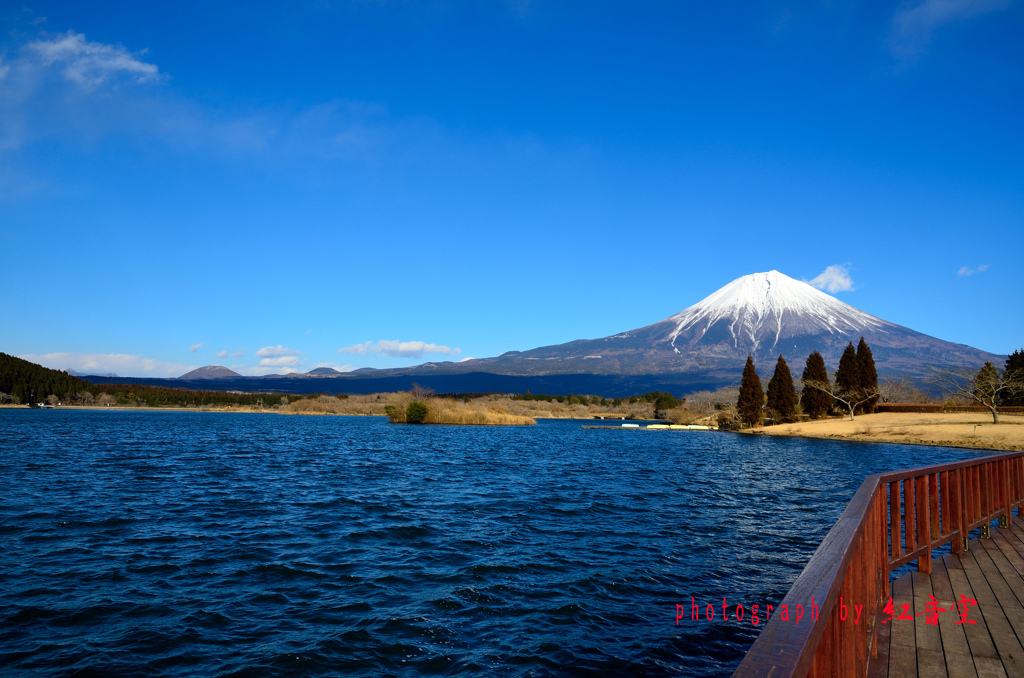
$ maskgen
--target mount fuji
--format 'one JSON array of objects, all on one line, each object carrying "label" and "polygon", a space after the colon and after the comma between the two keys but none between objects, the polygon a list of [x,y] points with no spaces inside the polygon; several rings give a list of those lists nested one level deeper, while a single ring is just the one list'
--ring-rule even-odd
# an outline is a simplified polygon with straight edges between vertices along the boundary
[{"label": "mount fuji", "polygon": [[324,374],[322,369],[303,375],[240,376],[224,368],[204,368],[175,380],[91,378],[97,383],[136,382],[178,387],[209,388],[214,377],[218,388],[309,393],[366,393],[406,390],[417,384],[443,392],[488,392],[581,393],[615,396],[662,390],[683,394],[701,389],[736,384],[747,356],[752,354],[763,378],[770,374],[777,356],[783,354],[795,375],[800,373],[810,352],[818,350],[831,370],[835,368],[846,345],[863,337],[871,347],[879,373],[906,376],[920,381],[937,369],[980,368],[987,360],[1000,365],[1006,358],[965,345],[944,341],[868,314],[806,284],[775,271],[740,277],[689,308],[648,326],[602,338],[576,341],[524,351],[513,351],[491,358],[429,363],[410,368],[357,370],[341,374]]},{"label": "mount fuji", "polygon": [[978,368],[986,361],[1000,362],[1005,358],[979,349],[938,339],[868,314],[809,285],[774,270],[740,277],[689,308],[654,324],[599,339],[581,340],[519,352],[515,350],[494,358],[469,360],[459,363],[431,363],[402,370],[386,370],[393,374],[443,374],[478,372],[523,376],[568,374],[693,376],[695,382],[717,381],[738,375],[749,353],[765,373],[782,353],[794,372],[800,372],[807,356],[817,349],[833,370],[847,344],[863,337],[871,347],[879,373],[924,377],[936,369]]}]

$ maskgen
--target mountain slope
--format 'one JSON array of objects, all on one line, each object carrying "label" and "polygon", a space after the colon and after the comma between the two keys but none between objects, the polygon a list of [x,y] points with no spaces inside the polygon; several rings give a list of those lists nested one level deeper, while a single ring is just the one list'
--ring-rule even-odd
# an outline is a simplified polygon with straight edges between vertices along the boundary
[{"label": "mountain slope", "polygon": [[833,369],[848,342],[857,342],[862,335],[871,346],[879,372],[925,377],[935,368],[980,367],[986,360],[1001,361],[1002,357],[964,345],[943,341],[868,314],[806,284],[774,271],[740,277],[691,307],[652,325],[603,338],[577,341],[459,363],[432,363],[405,370],[387,370],[393,374],[440,374],[479,372],[513,375],[590,374],[649,375],[686,374],[704,377],[726,378],[739,372],[748,353],[765,369],[782,353],[795,371],[801,370],[806,357],[816,349]]},{"label": "mountain slope", "polygon": [[208,365],[191,371],[177,378],[181,380],[195,380],[226,379],[242,377],[238,373],[224,366]]}]

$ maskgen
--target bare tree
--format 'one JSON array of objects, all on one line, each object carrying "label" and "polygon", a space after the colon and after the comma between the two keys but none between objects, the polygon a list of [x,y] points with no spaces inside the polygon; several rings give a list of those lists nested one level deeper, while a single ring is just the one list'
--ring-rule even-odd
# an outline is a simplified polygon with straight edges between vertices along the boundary
[{"label": "bare tree", "polygon": [[975,402],[989,409],[995,424],[999,423],[998,409],[1001,398],[1018,394],[1024,392],[1024,370],[999,370],[987,362],[976,374],[969,371],[942,371],[935,374],[932,381],[950,395],[956,397]]},{"label": "bare tree", "polygon": [[879,387],[863,387],[851,389],[842,388],[834,379],[830,382],[825,382],[813,380],[803,380],[803,388],[811,388],[822,392],[828,395],[837,403],[841,403],[848,411],[851,421],[855,420],[854,412],[856,408],[882,395]]},{"label": "bare tree", "polygon": [[879,385],[880,394],[880,402],[885,403],[915,403],[928,402],[928,397],[918,389],[914,382],[907,377],[896,377],[891,375],[885,377]]},{"label": "bare tree", "polygon": [[685,403],[686,408],[698,414],[709,415],[717,411],[732,411],[738,398],[738,387],[722,387],[713,392],[709,391],[700,391],[687,395]]},{"label": "bare tree", "polygon": [[11,395],[6,393],[0,392],[0,403],[4,403],[8,402],[12,400],[12,396]]},{"label": "bare tree", "polygon": [[416,400],[421,401],[434,394],[436,392],[432,388],[420,386],[417,382],[413,382],[412,387],[410,391]]}]

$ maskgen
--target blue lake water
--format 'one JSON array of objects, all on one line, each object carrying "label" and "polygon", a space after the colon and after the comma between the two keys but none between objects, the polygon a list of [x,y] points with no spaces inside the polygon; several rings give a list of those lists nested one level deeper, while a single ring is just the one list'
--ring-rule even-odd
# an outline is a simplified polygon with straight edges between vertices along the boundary
[{"label": "blue lake water", "polygon": [[539,421],[535,428],[395,427],[382,418],[314,417],[206,413],[0,410],[0,673],[6,676],[221,675],[225,676],[430,675],[730,675],[759,631],[749,620],[676,621],[676,603],[777,604],[867,474],[970,457],[966,450],[755,437],[724,433],[581,430],[579,421]]}]

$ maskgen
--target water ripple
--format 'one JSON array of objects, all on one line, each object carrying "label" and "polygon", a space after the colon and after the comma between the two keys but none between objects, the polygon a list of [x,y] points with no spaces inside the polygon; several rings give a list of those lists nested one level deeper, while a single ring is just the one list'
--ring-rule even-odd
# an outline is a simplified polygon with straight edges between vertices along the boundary
[{"label": "water ripple", "polygon": [[757,438],[715,433],[645,434],[579,429],[579,422],[541,422],[534,428],[391,427],[383,419],[170,413],[1,410],[0,423],[0,660],[5,676],[215,675],[219,676],[438,675],[729,675],[760,628],[731,621],[675,622],[676,603],[777,604],[866,474],[969,456],[962,450]]}]

